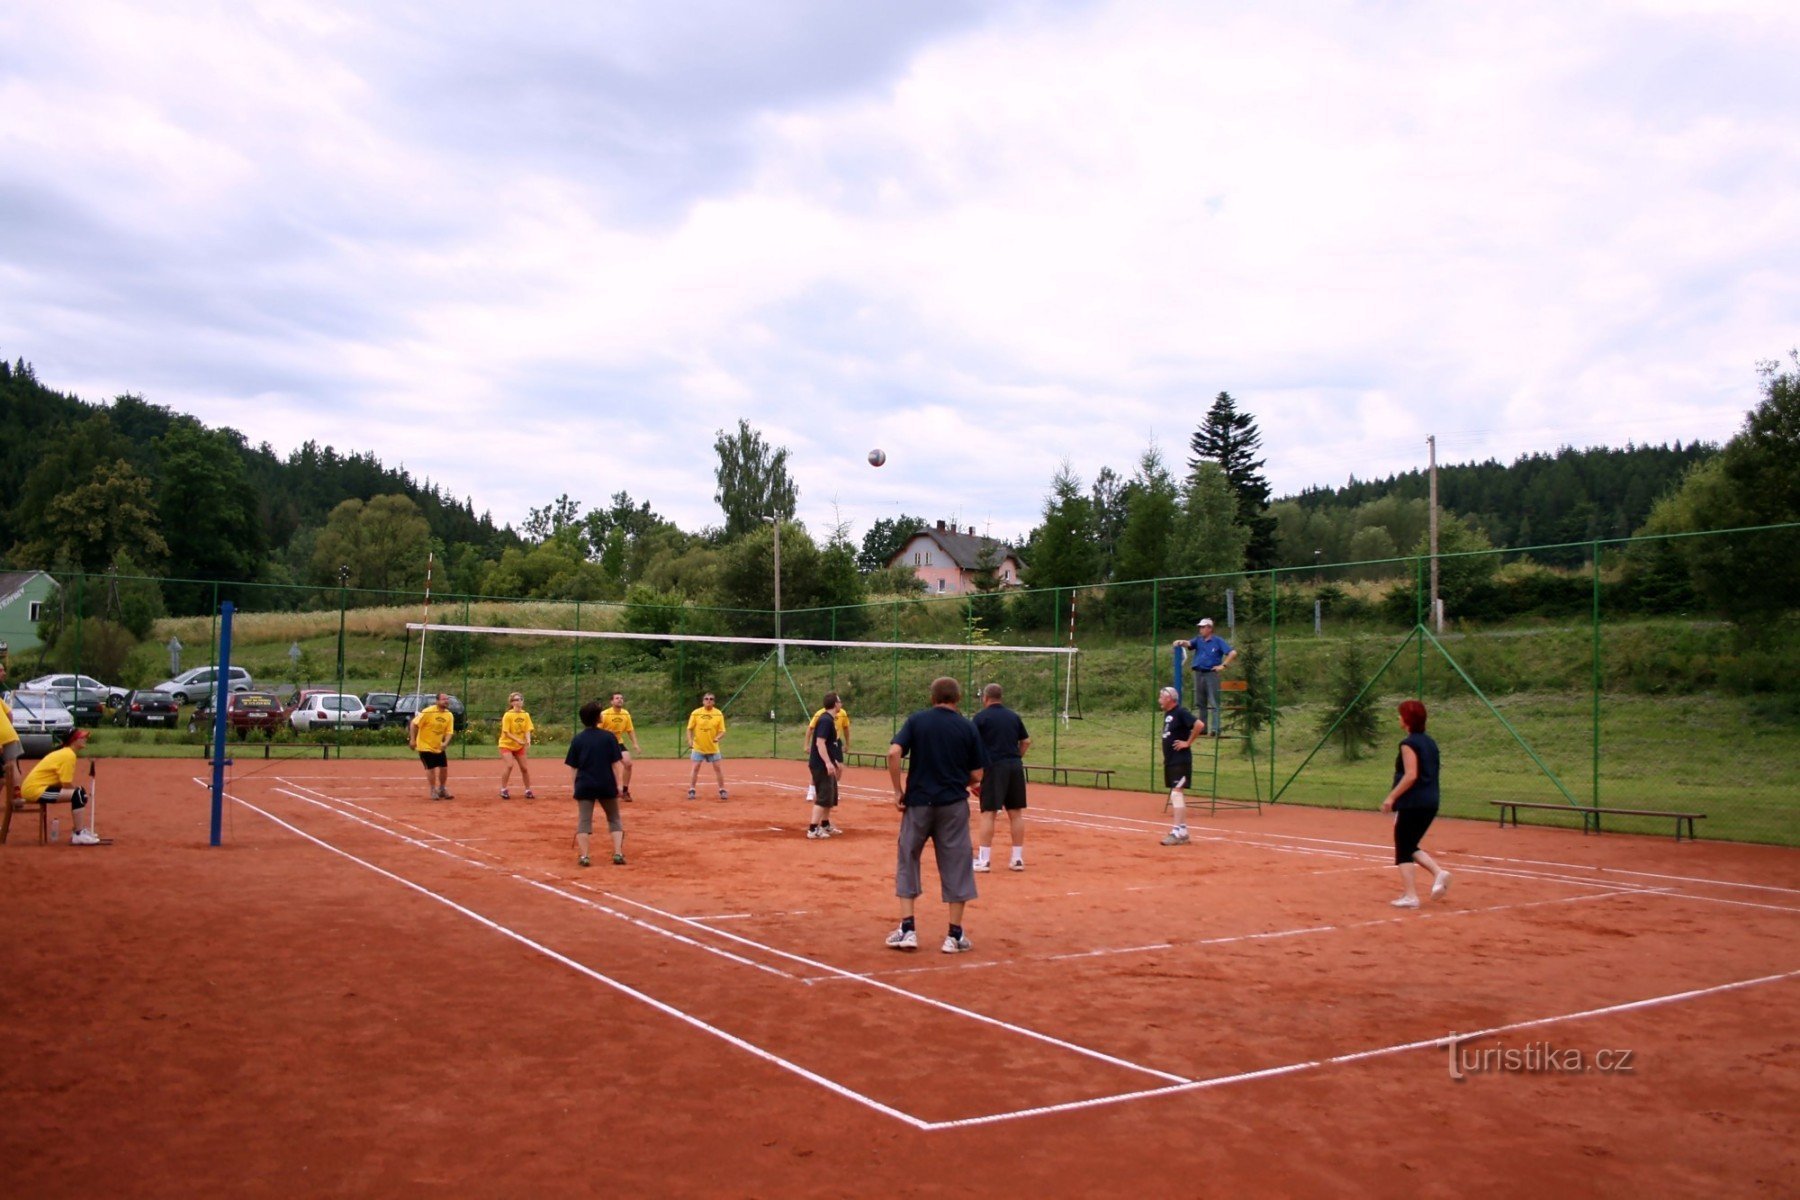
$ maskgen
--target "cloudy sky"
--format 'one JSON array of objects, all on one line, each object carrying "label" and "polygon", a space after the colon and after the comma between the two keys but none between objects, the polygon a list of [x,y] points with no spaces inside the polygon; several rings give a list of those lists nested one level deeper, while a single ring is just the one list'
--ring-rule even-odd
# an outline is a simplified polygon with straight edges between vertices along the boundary
[{"label": "cloudy sky", "polygon": [[1800,342],[1800,8],[1787,0],[1213,3],[806,0],[562,3],[11,0],[0,16],[0,356],[30,360],[45,383],[95,401],[128,391],[288,451],[308,439],[375,453],[513,523],[563,491],[592,506],[621,488],[691,530],[714,522],[712,435],[743,417],[791,452],[803,519],[816,531],[910,511],[1015,534],[1033,525],[1057,463],[1127,472],[1152,442],[1177,461],[1214,394],[1228,389],[1259,422],[1277,494],[1420,466],[1429,432],[1448,462],[1581,445],[1728,438],[1756,398],[1756,365]]}]

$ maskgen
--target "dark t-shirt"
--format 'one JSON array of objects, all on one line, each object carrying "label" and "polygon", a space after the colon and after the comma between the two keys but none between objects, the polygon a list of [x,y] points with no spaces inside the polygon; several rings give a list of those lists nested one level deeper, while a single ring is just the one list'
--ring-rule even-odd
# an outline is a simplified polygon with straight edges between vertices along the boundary
[{"label": "dark t-shirt", "polygon": [[1188,742],[1197,722],[1196,717],[1181,704],[1165,712],[1162,734],[1162,747],[1166,762],[1188,758],[1191,754],[1191,746],[1183,749],[1176,749],[1175,742]]},{"label": "dark t-shirt", "polygon": [[[832,762],[842,762],[843,754],[839,741],[834,712],[825,712],[815,724],[808,745],[808,761],[810,766],[824,768]],[[830,757],[829,761],[822,761],[819,756],[818,742],[825,741]]]},{"label": "dark t-shirt", "polygon": [[611,765],[622,760],[622,749],[617,739],[611,732],[596,728],[584,728],[573,737],[565,758],[565,765],[575,769],[574,798],[581,800],[613,799],[617,794],[617,785]]},{"label": "dark t-shirt", "polygon": [[[1418,760],[1418,775],[1410,789],[1395,800],[1396,810],[1418,809],[1436,809],[1440,805],[1439,784],[1439,749],[1434,740],[1424,733],[1409,733],[1400,745],[1412,747]],[[1404,774],[1404,757],[1397,751],[1394,770],[1393,783],[1397,785]]]},{"label": "dark t-shirt", "polygon": [[1011,709],[1003,705],[984,706],[971,720],[981,740],[989,763],[1022,758],[1020,742],[1029,739],[1029,734],[1021,718]]},{"label": "dark t-shirt", "polygon": [[988,766],[985,751],[972,723],[955,710],[935,706],[911,714],[892,739],[910,759],[903,796],[905,806],[941,806],[967,801],[970,775]]}]

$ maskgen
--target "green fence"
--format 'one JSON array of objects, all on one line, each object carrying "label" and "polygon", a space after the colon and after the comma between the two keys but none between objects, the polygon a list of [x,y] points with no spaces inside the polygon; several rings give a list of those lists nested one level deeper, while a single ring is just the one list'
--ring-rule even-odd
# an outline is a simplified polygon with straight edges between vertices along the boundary
[{"label": "green fence", "polygon": [[[217,617],[156,617],[161,605],[215,613],[221,599],[236,604],[235,659],[263,686],[371,691],[449,691],[463,699],[472,722],[459,753],[486,756],[508,693],[522,690],[547,742],[567,737],[582,700],[624,692],[649,756],[679,754],[684,716],[710,690],[728,711],[733,756],[800,757],[803,723],[826,689],[842,692],[854,719],[852,750],[878,751],[938,675],[1002,684],[1033,733],[1032,763],[1110,771],[1114,787],[1160,791],[1158,689],[1173,681],[1172,647],[1208,615],[1239,653],[1225,677],[1248,681],[1224,738],[1204,745],[1196,775],[1221,797],[1371,809],[1389,786],[1399,699],[1423,698],[1443,751],[1446,812],[1491,819],[1494,800],[1552,803],[1568,809],[1527,818],[1579,829],[1581,806],[1705,812],[1702,837],[1800,844],[1800,643],[1791,614],[1773,619],[1703,604],[1691,581],[1696,549],[1711,562],[1751,561],[1800,549],[1800,524],[1766,529],[1441,556],[1442,628],[1429,610],[1429,562],[1412,558],[986,595],[888,597],[854,608],[780,613],[783,637],[855,644],[787,647],[680,639],[772,636],[772,611],[433,594],[431,623],[548,633],[415,631],[426,615],[423,594],[66,574],[46,607],[44,646],[12,652],[13,683],[53,670],[84,672],[114,686],[150,686],[170,676],[173,640],[184,668],[212,662]],[[399,732],[276,735],[276,751],[313,754],[321,740],[348,754],[403,754]],[[185,718],[178,731],[102,730],[99,753],[201,753]],[[1609,817],[1606,828],[1672,834],[1670,820]],[[649,635],[629,640],[550,635],[595,631]],[[894,648],[896,642],[955,649]]]}]

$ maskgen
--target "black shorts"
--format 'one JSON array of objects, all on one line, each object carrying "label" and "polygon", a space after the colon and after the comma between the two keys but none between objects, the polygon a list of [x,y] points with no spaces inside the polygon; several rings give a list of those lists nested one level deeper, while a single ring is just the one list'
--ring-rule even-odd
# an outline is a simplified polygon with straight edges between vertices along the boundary
[{"label": "black shorts", "polygon": [[1434,820],[1438,812],[1436,807],[1396,810],[1394,827],[1395,863],[1400,865],[1412,862],[1414,855],[1419,849],[1422,838]]},{"label": "black shorts", "polygon": [[996,813],[1003,810],[1021,810],[1027,807],[1026,792],[1026,775],[1022,759],[1009,758],[992,762],[982,779],[979,806],[981,813]]},{"label": "black shorts", "polygon": [[1175,756],[1165,756],[1165,786],[1175,789],[1184,788],[1192,781],[1192,761],[1191,752]]},{"label": "black shorts", "polygon": [[836,807],[839,803],[838,788],[838,780],[829,768],[809,761],[810,776],[815,793],[815,804],[819,807],[828,809]]},{"label": "black shorts", "polygon": [[447,768],[448,763],[446,751],[418,751],[418,757],[426,770]]}]

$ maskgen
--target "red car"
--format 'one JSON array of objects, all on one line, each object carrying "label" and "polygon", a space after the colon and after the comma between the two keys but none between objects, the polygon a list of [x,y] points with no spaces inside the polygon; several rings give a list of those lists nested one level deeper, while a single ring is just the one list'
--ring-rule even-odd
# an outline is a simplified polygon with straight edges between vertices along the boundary
[{"label": "red car", "polygon": [[285,719],[285,708],[281,700],[272,693],[256,691],[233,693],[227,702],[226,723],[242,739],[246,738],[251,730],[262,730],[270,738]]}]

